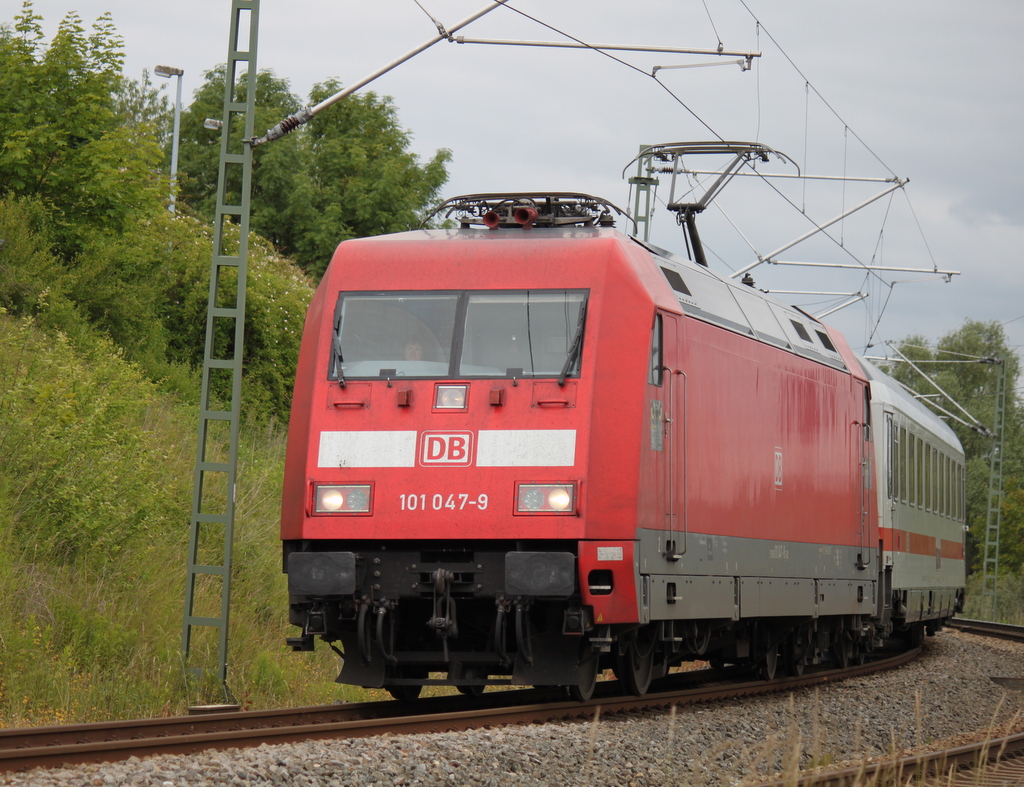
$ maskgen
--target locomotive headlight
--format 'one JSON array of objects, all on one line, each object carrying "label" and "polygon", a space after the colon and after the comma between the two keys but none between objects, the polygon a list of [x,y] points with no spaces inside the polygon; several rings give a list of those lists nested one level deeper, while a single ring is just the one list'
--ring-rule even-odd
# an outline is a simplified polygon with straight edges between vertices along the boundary
[{"label": "locomotive headlight", "polygon": [[552,490],[548,493],[547,500],[549,506],[553,509],[559,511],[564,511],[569,508],[572,502],[572,497],[567,489],[560,487]]},{"label": "locomotive headlight", "polygon": [[371,485],[317,485],[314,492],[315,513],[324,514],[342,514],[369,513],[371,498]]},{"label": "locomotive headlight", "polygon": [[344,494],[339,490],[331,488],[326,488],[322,493],[320,499],[321,509],[327,511],[338,511],[343,507],[345,500]]},{"label": "locomotive headlight", "polygon": [[435,389],[435,400],[434,407],[440,409],[466,409],[467,395],[468,386],[464,385],[437,385]]},{"label": "locomotive headlight", "polygon": [[575,484],[571,483],[543,484],[517,484],[517,499],[516,512],[520,514],[572,514],[576,512],[575,499]]}]

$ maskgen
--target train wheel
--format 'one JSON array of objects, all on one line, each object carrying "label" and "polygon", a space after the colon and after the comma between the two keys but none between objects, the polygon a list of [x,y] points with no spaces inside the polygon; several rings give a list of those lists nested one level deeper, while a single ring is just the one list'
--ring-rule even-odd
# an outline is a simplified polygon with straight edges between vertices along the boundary
[{"label": "train wheel", "polygon": [[589,700],[595,691],[599,668],[600,656],[595,653],[582,658],[578,666],[582,679],[580,684],[567,686],[568,693],[571,699],[582,702]]},{"label": "train wheel", "polygon": [[[423,685],[409,685],[397,685],[385,686],[386,690],[396,699],[402,702],[413,702],[418,699],[423,689]],[[405,678],[419,678],[424,679],[428,677],[427,670],[405,668],[398,671],[398,677]]]},{"label": "train wheel", "polygon": [[835,640],[832,645],[832,656],[834,664],[843,670],[849,666],[852,654],[852,642],[845,632],[839,632]]},{"label": "train wheel", "polygon": [[628,638],[624,644],[623,651],[619,655],[613,670],[627,692],[640,697],[647,692],[653,677],[657,634],[656,629],[652,626],[646,626]]},{"label": "train wheel", "polygon": [[[457,685],[456,687],[459,693],[471,697],[479,697],[483,695],[485,688],[484,684],[468,684],[466,685]],[[486,675],[478,675],[475,670],[469,669],[464,672],[463,677],[467,679],[474,679],[480,677],[486,677]]]},{"label": "train wheel", "polygon": [[925,638],[925,628],[923,624],[917,623],[909,626],[904,634],[905,640],[910,648],[917,648],[922,646]]},{"label": "train wheel", "polygon": [[419,685],[397,685],[395,686],[387,686],[386,689],[394,698],[402,702],[415,702],[419,697],[423,687]]},{"label": "train wheel", "polygon": [[806,660],[806,646],[795,633],[791,638],[786,640],[783,645],[784,653],[784,669],[786,674],[794,677],[802,675],[804,671]]},{"label": "train wheel", "polygon": [[779,648],[778,642],[774,636],[769,636],[768,646],[760,670],[761,677],[765,680],[769,681],[773,680],[777,672]]}]

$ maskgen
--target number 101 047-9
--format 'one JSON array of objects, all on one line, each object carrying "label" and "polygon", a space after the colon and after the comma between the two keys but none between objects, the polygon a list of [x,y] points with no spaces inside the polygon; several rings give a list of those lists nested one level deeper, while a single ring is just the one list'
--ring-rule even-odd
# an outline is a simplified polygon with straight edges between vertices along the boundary
[{"label": "number 101 047-9", "polygon": [[422,493],[400,494],[400,510],[405,511],[430,510],[464,510],[471,507],[484,511],[488,506],[488,495],[480,494],[474,497],[467,493],[432,494]]}]

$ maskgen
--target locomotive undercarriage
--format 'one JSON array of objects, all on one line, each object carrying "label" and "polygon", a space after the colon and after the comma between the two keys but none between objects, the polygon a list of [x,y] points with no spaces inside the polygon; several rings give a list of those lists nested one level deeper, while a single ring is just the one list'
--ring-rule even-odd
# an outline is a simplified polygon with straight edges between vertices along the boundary
[{"label": "locomotive undercarriage", "polygon": [[[926,623],[905,620],[898,605],[895,621],[884,624],[868,615],[742,619],[657,620],[647,624],[595,625],[592,610],[581,602],[575,576],[575,556],[565,552],[565,543],[469,543],[454,549],[450,545],[346,544],[342,553],[337,544],[317,542],[318,552],[300,551],[307,544],[290,544],[285,556],[292,596],[290,622],[302,628],[302,635],[287,640],[295,650],[311,650],[318,635],[344,658],[339,682],[385,689],[401,699],[415,699],[424,685],[453,685],[466,694],[480,694],[487,685],[560,685],[578,700],[591,696],[599,673],[610,668],[629,692],[639,695],[674,666],[697,658],[718,666],[730,664],[752,669],[768,680],[780,672],[798,676],[808,666],[829,662],[841,666],[860,661],[896,628],[906,630],[908,639],[924,634]],[[520,592],[531,587],[557,591],[561,597]],[[931,634],[942,621],[933,621],[926,626]],[[532,565],[536,577],[522,568]]]},{"label": "locomotive undercarriage", "polygon": [[[578,654],[584,633],[590,627],[575,584],[575,558],[562,543],[499,543],[452,545],[363,544],[346,542],[341,553],[339,544],[317,542],[317,552],[300,551],[311,544],[287,544],[285,557],[292,599],[290,620],[303,629],[302,636],[288,640],[293,649],[310,650],[317,635],[330,643],[340,641],[344,662],[339,681],[364,686],[384,686],[398,696],[414,696],[424,684],[455,685],[466,693],[478,693],[487,685],[567,685],[581,682],[579,665],[587,661]],[[340,583],[317,578],[326,574],[346,576]]]}]

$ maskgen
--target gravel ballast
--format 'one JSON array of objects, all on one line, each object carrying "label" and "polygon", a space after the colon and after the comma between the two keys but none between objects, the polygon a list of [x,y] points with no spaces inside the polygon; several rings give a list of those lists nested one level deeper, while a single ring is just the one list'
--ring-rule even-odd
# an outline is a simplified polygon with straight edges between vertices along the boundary
[{"label": "gravel ballast", "polygon": [[999,725],[994,734],[1006,734],[1021,708],[1021,695],[994,685],[989,676],[1024,676],[1024,646],[951,631],[945,631],[926,641],[926,653],[910,665],[879,675],[851,679],[788,694],[681,707],[669,712],[612,715],[593,721],[458,732],[287,744],[186,756],[164,755],[113,763],[0,775],[0,785],[43,787],[134,785],[162,787],[203,787],[215,785],[295,785],[299,787],[396,787],[404,785],[723,785],[759,780],[791,767],[798,752],[801,767],[904,753],[916,748],[937,749],[963,735]]}]

